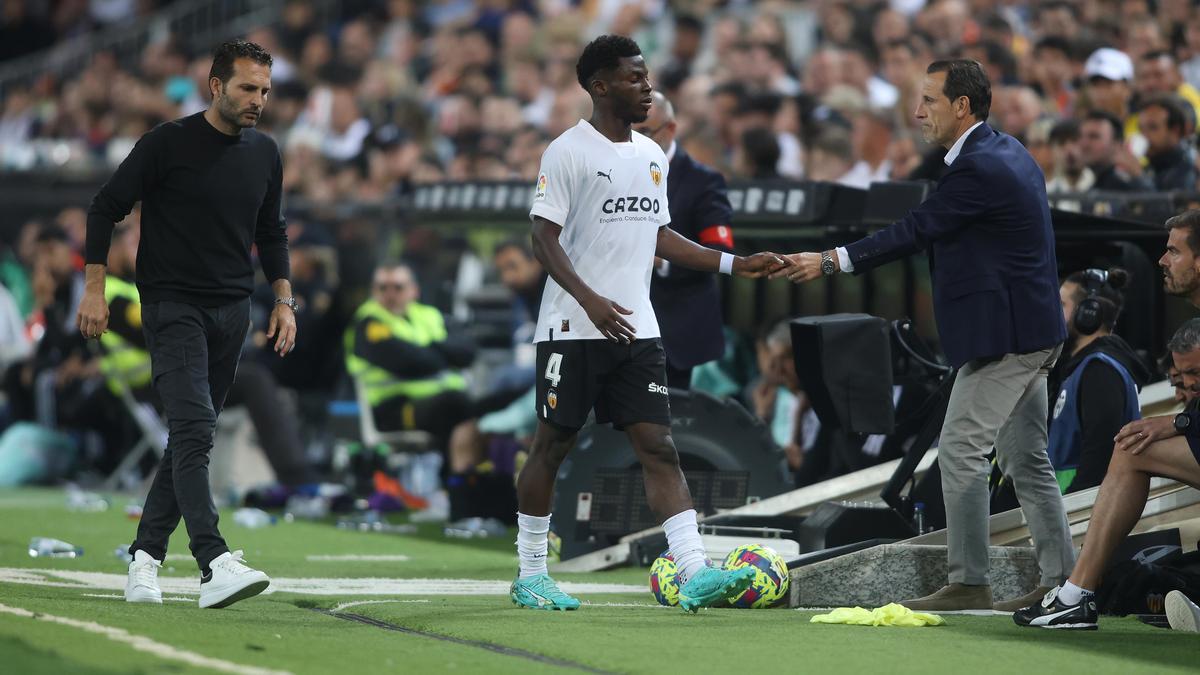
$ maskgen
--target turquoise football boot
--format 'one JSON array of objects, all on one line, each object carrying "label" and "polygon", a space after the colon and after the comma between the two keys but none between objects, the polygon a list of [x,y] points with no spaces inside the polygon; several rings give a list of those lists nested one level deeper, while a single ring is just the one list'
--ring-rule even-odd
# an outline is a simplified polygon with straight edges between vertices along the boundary
[{"label": "turquoise football boot", "polygon": [[523,608],[566,611],[578,609],[581,603],[576,599],[562,592],[555,581],[547,575],[543,574],[531,577],[515,579],[510,588],[510,598],[513,604]]},{"label": "turquoise football boot", "polygon": [[731,570],[720,567],[712,567],[706,566],[690,578],[679,591],[679,606],[686,612],[695,613],[701,608],[707,607],[726,598],[737,596],[749,587],[755,575],[755,569],[749,566]]}]

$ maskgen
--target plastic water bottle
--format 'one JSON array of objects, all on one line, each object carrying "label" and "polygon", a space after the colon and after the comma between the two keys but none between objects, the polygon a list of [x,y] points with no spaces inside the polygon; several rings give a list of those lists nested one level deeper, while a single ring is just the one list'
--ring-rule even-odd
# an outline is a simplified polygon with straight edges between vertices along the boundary
[{"label": "plastic water bottle", "polygon": [[68,488],[66,505],[69,512],[101,512],[106,511],[109,507],[109,503],[107,499],[100,495],[92,492],[87,492],[74,488]]},{"label": "plastic water bottle", "polygon": [[133,556],[129,553],[129,549],[128,545],[119,545],[114,551],[114,557],[127,564],[133,561]]},{"label": "plastic water bottle", "polygon": [[414,495],[425,498],[430,497],[440,488],[440,480],[439,475],[442,463],[442,454],[433,452],[414,455],[402,473],[401,481],[405,488]]},{"label": "plastic water bottle", "polygon": [[914,505],[914,524],[918,535],[926,533],[925,520],[925,514],[924,512],[925,506],[923,502],[916,502]]},{"label": "plastic water bottle", "polygon": [[28,550],[30,557],[71,558],[76,558],[83,555],[83,549],[66,542],[52,538],[34,537],[30,542]]},{"label": "plastic water bottle", "polygon": [[252,508],[241,508],[234,512],[233,519],[237,525],[251,529],[257,529],[269,526],[274,524],[276,520],[272,515],[260,509]]},{"label": "plastic water bottle", "polygon": [[329,500],[324,497],[316,496],[292,495],[287,501],[285,508],[286,517],[290,521],[294,519],[313,520],[319,520],[324,518],[329,514],[330,508]]}]

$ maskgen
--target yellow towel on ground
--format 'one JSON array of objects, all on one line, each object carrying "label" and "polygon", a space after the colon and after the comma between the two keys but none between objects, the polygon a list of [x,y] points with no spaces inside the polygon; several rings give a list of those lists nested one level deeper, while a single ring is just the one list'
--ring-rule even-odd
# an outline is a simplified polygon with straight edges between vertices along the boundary
[{"label": "yellow towel on ground", "polygon": [[861,607],[847,608],[838,608],[829,613],[812,617],[810,623],[842,624],[874,626],[896,626],[907,627],[938,626],[946,623],[942,617],[932,614],[915,612],[899,604],[892,603],[872,611]]}]

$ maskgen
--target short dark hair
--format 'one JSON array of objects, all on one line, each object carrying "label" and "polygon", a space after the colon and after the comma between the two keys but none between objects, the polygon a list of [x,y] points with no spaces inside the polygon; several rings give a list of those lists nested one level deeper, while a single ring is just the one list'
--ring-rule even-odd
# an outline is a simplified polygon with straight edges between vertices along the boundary
[{"label": "short dark hair", "polygon": [[40,227],[35,238],[35,243],[46,243],[55,242],[70,243],[70,238],[66,230],[61,226],[57,224],[48,224]]},{"label": "short dark hair", "polygon": [[977,61],[966,59],[936,60],[927,67],[927,74],[942,72],[947,73],[942,92],[951,102],[965,95],[970,101],[970,111],[977,121],[986,121],[989,115],[992,94],[989,79],[983,67]]},{"label": "short dark hair", "polygon": [[1168,219],[1165,224],[1165,229],[1169,230],[1188,228],[1187,243],[1193,254],[1193,255],[1200,254],[1200,210],[1194,209],[1179,214]]},{"label": "short dark hair", "polygon": [[1184,103],[1175,96],[1167,95],[1155,95],[1145,99],[1138,107],[1139,112],[1151,107],[1160,107],[1167,113],[1167,129],[1177,129],[1181,135],[1186,135],[1186,114],[1183,107]]},{"label": "short dark hair", "polygon": [[261,65],[271,67],[273,62],[272,57],[269,52],[258,44],[240,39],[223,42],[213,53],[213,61],[210,69],[209,78],[218,78],[222,83],[226,83],[233,77],[234,63],[239,58],[249,59]]},{"label": "short dark hair", "polygon": [[589,83],[598,72],[618,68],[620,59],[641,55],[641,50],[637,43],[628,37],[617,35],[602,35],[586,45],[576,65],[577,78],[580,84],[585,90],[590,92]]},{"label": "short dark hair", "polygon": [[763,128],[753,128],[743,131],[741,138],[742,147],[748,162],[757,177],[774,174],[781,154],[777,138],[771,130]]},{"label": "short dark hair", "polygon": [[493,251],[493,257],[508,249],[516,249],[522,253],[527,259],[533,259],[533,255],[530,243],[527,237],[525,238],[512,238],[506,239],[497,244]]},{"label": "short dark hair", "polygon": [[1048,138],[1051,145],[1057,145],[1065,142],[1079,139],[1081,134],[1078,121],[1071,119],[1065,119],[1054,124],[1050,131]]},{"label": "short dark hair", "polygon": [[1108,123],[1113,131],[1113,136],[1114,140],[1120,142],[1124,140],[1124,126],[1120,119],[1111,113],[1106,111],[1093,109],[1087,112],[1084,118],[1087,121],[1102,121]]},{"label": "short dark hair", "polygon": [[1074,54],[1071,43],[1065,38],[1051,35],[1040,39],[1036,44],[1034,50],[1035,54],[1042,50],[1051,50],[1060,52],[1069,58],[1072,58]]},{"label": "short dark hair", "polygon": [[1103,271],[1094,269],[1078,271],[1069,275],[1064,281],[1077,284],[1079,288],[1073,295],[1074,301],[1078,304],[1087,298],[1090,291],[1094,291],[1095,297],[1099,301],[1101,325],[1109,331],[1113,330],[1124,304],[1124,295],[1121,289],[1127,286],[1129,279],[1129,273],[1121,268],[1111,268]]}]

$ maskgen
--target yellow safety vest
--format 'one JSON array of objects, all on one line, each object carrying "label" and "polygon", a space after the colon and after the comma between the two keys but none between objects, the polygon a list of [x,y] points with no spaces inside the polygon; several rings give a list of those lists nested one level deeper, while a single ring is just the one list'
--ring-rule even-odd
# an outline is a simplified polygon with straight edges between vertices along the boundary
[{"label": "yellow safety vest", "polygon": [[396,315],[374,300],[369,300],[358,309],[344,335],[344,343],[347,371],[363,383],[369,405],[374,407],[391,398],[402,397],[414,400],[427,398],[446,391],[466,389],[465,379],[459,373],[444,371],[431,379],[406,380],[356,355],[355,346],[357,327],[362,321],[375,321],[388,333],[386,337],[402,340],[421,347],[446,339],[447,335],[442,314],[434,307],[414,302],[409,304],[404,315]]},{"label": "yellow safety vest", "polygon": [[[113,331],[109,330],[102,334],[100,340],[105,352],[100,362],[101,370],[106,376],[109,389],[119,395],[122,390],[122,384],[131,389],[135,389],[147,386],[151,381],[151,359],[147,351],[131,343]],[[108,277],[105,286],[105,302],[111,304],[115,299],[122,298],[133,304],[129,312],[139,312],[137,323],[140,323],[140,296],[136,285],[115,277]]]}]

